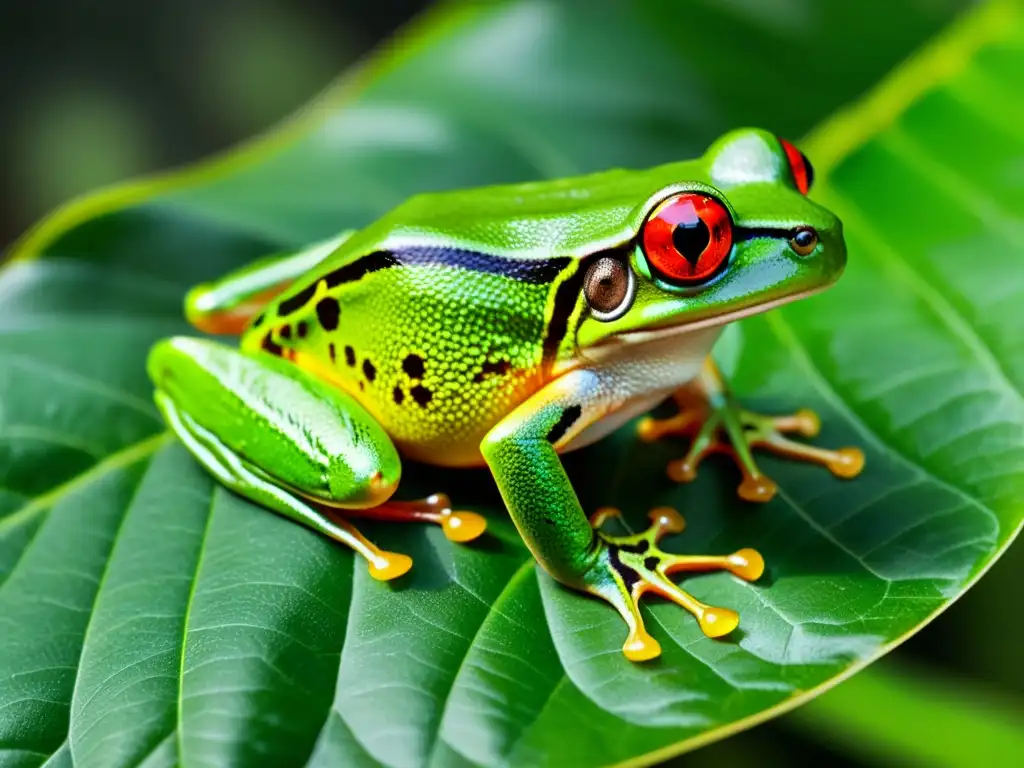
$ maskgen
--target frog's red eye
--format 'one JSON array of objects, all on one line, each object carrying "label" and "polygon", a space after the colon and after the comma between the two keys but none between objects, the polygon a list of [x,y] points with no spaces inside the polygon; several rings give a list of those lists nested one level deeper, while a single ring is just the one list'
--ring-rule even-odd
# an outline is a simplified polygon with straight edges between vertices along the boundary
[{"label": "frog's red eye", "polygon": [[661,203],[650,213],[642,231],[643,250],[653,269],[667,281],[691,284],[703,282],[713,276],[725,262],[732,246],[732,225],[728,211],[719,201],[711,197],[694,193],[685,193],[672,196]]},{"label": "frog's red eye", "polygon": [[814,181],[814,170],[808,158],[790,142],[780,138],[779,140],[787,156],[790,168],[797,188],[802,195],[807,195]]}]

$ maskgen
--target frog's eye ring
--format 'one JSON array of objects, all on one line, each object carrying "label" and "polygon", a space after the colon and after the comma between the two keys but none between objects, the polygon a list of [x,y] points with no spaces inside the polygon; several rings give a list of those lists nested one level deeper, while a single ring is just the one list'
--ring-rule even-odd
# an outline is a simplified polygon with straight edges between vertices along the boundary
[{"label": "frog's eye ring", "polygon": [[790,142],[780,138],[780,143],[786,154],[797,189],[804,195],[808,194],[814,180],[814,169],[808,158]]},{"label": "frog's eye ring", "polygon": [[800,256],[807,256],[816,248],[819,240],[816,230],[810,227],[802,227],[795,230],[789,242],[792,249]]},{"label": "frog's eye ring", "polygon": [[593,315],[598,321],[607,322],[619,318],[629,309],[635,296],[635,279],[631,270],[622,259],[611,256],[604,256],[591,263],[584,277],[583,292]]},{"label": "frog's eye ring", "polygon": [[685,193],[672,196],[660,203],[649,215],[642,229],[642,244],[644,253],[654,271],[670,283],[696,284],[706,281],[716,274],[726,261],[732,245],[732,223],[727,209],[717,199],[697,193]]}]

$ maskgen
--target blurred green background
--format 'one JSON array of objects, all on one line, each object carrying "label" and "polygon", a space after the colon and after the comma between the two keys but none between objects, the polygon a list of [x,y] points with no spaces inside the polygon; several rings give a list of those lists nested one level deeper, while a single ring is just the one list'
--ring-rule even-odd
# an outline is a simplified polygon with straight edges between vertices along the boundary
[{"label": "blurred green background", "polygon": [[[277,122],[326,86],[332,78],[428,3],[414,0],[8,0],[0,4],[0,242],[4,247],[50,209],[73,196],[122,179],[180,165],[225,148]],[[1018,575],[1024,562],[1024,548],[1016,546],[965,597],[885,662],[887,669],[908,671],[924,682],[938,677],[963,687],[963,704],[985,718],[992,711],[1020,713],[1024,696],[1024,668],[1020,639],[1024,631]],[[762,764],[900,765],[852,735],[833,732],[810,712],[786,717],[676,761],[674,765],[690,764],[714,756],[732,765],[740,760]],[[857,706],[853,695],[842,700],[844,706]],[[921,720],[907,721],[906,728],[921,728]]]},{"label": "blurred green background", "polygon": [[307,101],[344,68],[426,5],[423,0],[90,0],[2,0],[0,8],[0,241],[6,246],[31,223],[69,197],[121,179],[187,163],[263,130]]}]

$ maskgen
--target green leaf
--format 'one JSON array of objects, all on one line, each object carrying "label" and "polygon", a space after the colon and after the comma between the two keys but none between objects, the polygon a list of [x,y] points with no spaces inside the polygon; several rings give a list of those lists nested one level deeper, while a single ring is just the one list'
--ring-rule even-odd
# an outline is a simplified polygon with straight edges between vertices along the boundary
[{"label": "green leaf", "polygon": [[980,765],[1001,765],[1013,756],[1024,754],[1024,719],[1019,701],[1006,698],[975,684],[938,676],[926,668],[907,667],[887,661],[874,666],[789,716],[788,723],[798,725],[802,733],[835,747],[839,742],[845,752],[861,755],[873,764],[933,766],[941,768],[973,768]]},{"label": "green leaf", "polygon": [[567,1],[454,5],[350,77],[290,126],[222,160],[161,180],[100,194],[65,209],[30,233],[0,276],[0,731],[0,761],[4,766],[339,765],[556,765],[653,761],[712,740],[792,707],[886,652],[963,592],[1009,543],[1021,525],[1024,486],[1023,321],[1019,312],[1022,196],[1024,24],[1018,2],[998,2],[974,11],[856,108],[817,130],[805,144],[823,179],[815,193],[844,217],[851,253],[849,272],[830,293],[745,323],[734,383],[748,402],[776,412],[809,405],[824,415],[823,445],[863,444],[869,463],[861,479],[841,483],[819,469],[763,460],[783,490],[769,506],[752,510],[735,499],[733,470],[713,461],[692,486],[672,486],[662,470],[682,445],[638,446],[630,428],[566,460],[585,506],[619,505],[636,525],[651,505],[671,504],[687,513],[690,528],[669,545],[681,551],[725,551],[754,544],[766,554],[771,574],[754,586],[718,574],[689,581],[697,597],[741,610],[743,628],[726,642],[704,639],[691,619],[673,606],[651,603],[648,623],[665,648],[661,662],[639,666],[622,659],[623,625],[607,606],[562,588],[535,568],[504,513],[487,473],[411,467],[401,493],[408,498],[441,489],[491,517],[494,535],[478,545],[452,546],[436,528],[368,526],[383,546],[412,554],[417,566],[397,587],[374,582],[346,550],[218,488],[161,428],[142,363],[153,339],[185,330],[180,302],[186,287],[254,257],[307,243],[370,220],[415,191],[661,162],[699,152],[715,133],[739,123],[758,123],[791,137],[858,92],[949,16],[934,3],[866,2],[697,2],[683,14],[668,0],[581,5]]}]

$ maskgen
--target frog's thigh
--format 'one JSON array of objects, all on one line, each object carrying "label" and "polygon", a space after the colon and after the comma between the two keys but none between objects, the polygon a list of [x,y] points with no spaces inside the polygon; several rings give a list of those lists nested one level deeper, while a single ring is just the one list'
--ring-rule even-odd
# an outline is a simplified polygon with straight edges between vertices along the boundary
[{"label": "frog's thigh", "polygon": [[188,293],[185,302],[185,313],[189,323],[205,333],[240,335],[252,318],[264,308],[266,304],[325,259],[353,233],[347,231],[329,240],[315,244],[296,252],[267,257],[246,265],[214,281],[197,286]]},{"label": "frog's thigh", "polygon": [[619,406],[597,370],[580,369],[555,380],[520,406],[491,430],[484,439],[481,450],[519,532],[539,563],[555,578],[578,587],[595,559],[594,533],[559,458],[558,450],[568,445],[589,426]]},{"label": "frog's thigh", "polygon": [[309,501],[344,509],[363,509],[387,501],[401,476],[398,455],[385,432],[359,404],[345,394],[317,380],[297,368],[268,355],[250,356],[215,342],[179,337],[159,342],[149,356],[149,373],[157,388],[156,401],[170,427],[205,468],[226,486],[243,496],[352,547],[369,560],[372,574],[379,578],[392,578],[407,570],[411,562],[407,557],[379,551],[344,520],[334,520]]}]

